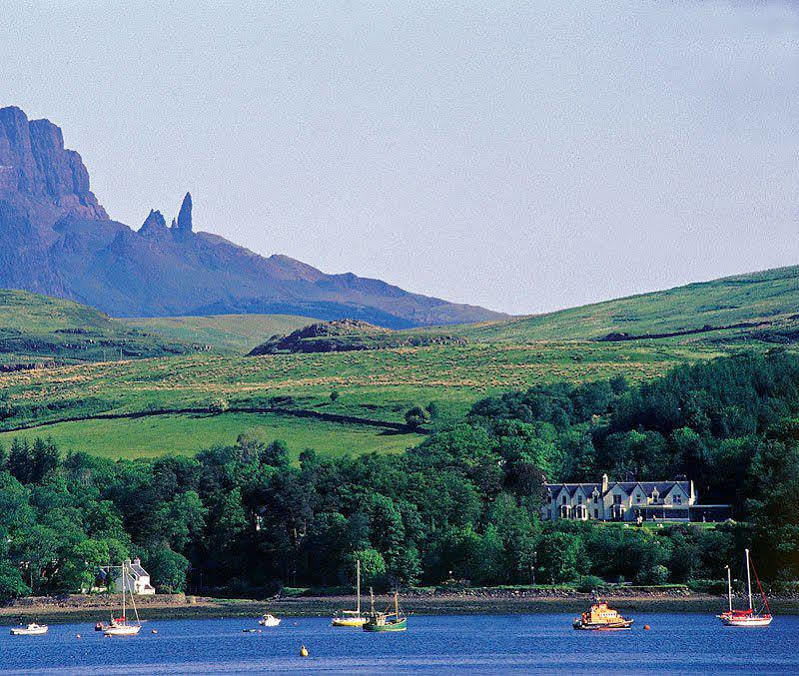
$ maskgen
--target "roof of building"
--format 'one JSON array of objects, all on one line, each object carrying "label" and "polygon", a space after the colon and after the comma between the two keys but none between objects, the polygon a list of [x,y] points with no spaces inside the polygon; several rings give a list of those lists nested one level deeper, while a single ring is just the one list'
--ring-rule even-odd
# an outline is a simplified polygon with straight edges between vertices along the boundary
[{"label": "roof of building", "polygon": [[659,495],[663,496],[669,493],[675,485],[679,486],[685,494],[690,494],[690,481],[643,481],[639,482],[633,481],[631,482],[609,482],[608,486],[608,490],[602,493],[601,484],[597,483],[546,483],[545,487],[553,494],[565,488],[569,496],[573,497],[578,488],[582,487],[584,492],[587,494],[593,493],[594,490],[604,496],[617,486],[623,489],[629,496],[639,485],[646,495],[652,495],[656,490]]}]

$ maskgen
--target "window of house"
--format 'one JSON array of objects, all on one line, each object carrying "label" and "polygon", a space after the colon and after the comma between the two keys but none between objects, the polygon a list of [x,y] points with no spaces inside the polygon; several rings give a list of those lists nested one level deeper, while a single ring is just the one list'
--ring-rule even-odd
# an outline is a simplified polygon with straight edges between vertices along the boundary
[{"label": "window of house", "polygon": [[614,504],[620,505],[621,503],[621,495],[619,494],[614,494],[613,499]]},{"label": "window of house", "polygon": [[639,494],[637,494],[636,497],[636,503],[638,503],[640,504],[642,500],[642,496]]},{"label": "window of house", "polygon": [[547,498],[548,503],[552,503],[552,495],[550,495],[552,494],[548,495],[548,500]]},{"label": "window of house", "polygon": [[562,498],[562,503],[564,506],[567,502],[567,496],[564,495]]},{"label": "window of house", "polygon": [[598,513],[598,509],[594,509],[594,516],[597,520],[599,518]]},{"label": "window of house", "polygon": [[678,494],[675,494],[673,497],[673,503],[677,504],[681,504],[682,498],[682,496]]},{"label": "window of house", "polygon": [[583,502],[583,495],[581,494],[579,495],[578,496],[578,504],[582,504]]}]

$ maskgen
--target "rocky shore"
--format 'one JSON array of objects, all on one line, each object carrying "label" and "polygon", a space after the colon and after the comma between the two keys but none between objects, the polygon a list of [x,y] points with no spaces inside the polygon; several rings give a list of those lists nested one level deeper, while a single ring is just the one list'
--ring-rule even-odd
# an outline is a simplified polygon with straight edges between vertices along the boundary
[{"label": "rocky shore", "polygon": [[[412,590],[402,595],[402,604],[408,612],[414,614],[493,614],[579,612],[592,602],[593,594],[569,589],[500,589],[484,588],[445,592],[438,590]],[[224,599],[177,594],[137,597],[136,602],[142,617],[150,620],[237,617],[256,617],[266,611],[289,617],[325,617],[342,608],[355,606],[354,596],[278,596],[264,600],[241,599]],[[93,622],[106,619],[119,607],[120,599],[114,595],[65,595],[56,597],[31,597],[19,599],[0,609],[0,624],[7,625],[35,620],[41,622]],[[602,595],[620,610],[647,612],[718,612],[725,604],[724,597],[694,593],[684,588],[668,589],[620,589]],[[771,598],[770,603],[775,614],[799,614],[799,598],[792,596]],[[375,599],[381,607],[390,601],[389,596],[379,596]]]}]

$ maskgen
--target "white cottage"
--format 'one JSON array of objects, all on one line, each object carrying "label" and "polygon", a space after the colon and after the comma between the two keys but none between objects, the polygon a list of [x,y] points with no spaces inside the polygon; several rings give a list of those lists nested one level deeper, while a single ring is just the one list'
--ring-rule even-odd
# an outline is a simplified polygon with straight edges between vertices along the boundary
[{"label": "white cottage", "polygon": [[[125,563],[127,579],[125,582],[125,589],[137,595],[151,595],[155,594],[155,590],[151,583],[149,574],[142,568],[140,558],[135,558],[132,562],[128,559]],[[100,576],[103,580],[107,580],[109,576],[113,576],[114,589],[118,592],[123,589],[122,570],[122,566],[109,566],[101,569]]]}]

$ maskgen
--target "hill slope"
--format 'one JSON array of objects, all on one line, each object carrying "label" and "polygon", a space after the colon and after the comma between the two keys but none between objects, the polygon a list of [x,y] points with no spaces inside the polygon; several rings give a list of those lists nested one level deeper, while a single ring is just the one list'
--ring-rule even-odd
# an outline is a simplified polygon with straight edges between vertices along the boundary
[{"label": "hill slope", "polygon": [[730,342],[753,339],[769,342],[792,342],[799,337],[799,265],[724,278],[550,313],[507,321],[471,326],[447,327],[448,331],[480,341],[525,342],[533,340],[627,340],[661,338]]},{"label": "hill slope", "polygon": [[322,319],[354,318],[393,328],[490,320],[504,316],[475,306],[455,304],[405,291],[381,281],[344,274],[326,274],[306,264],[281,255],[264,258],[217,235],[193,231],[191,196],[187,194],[171,228],[161,213],[152,210],[139,231],[110,219],[89,188],[89,175],[78,153],[65,149],[60,128],[46,120],[29,121],[19,108],[0,108],[0,287],[19,288],[75,300],[117,316],[205,315],[239,313],[293,314]]},{"label": "hill slope", "polygon": [[217,352],[235,354],[245,354],[261,343],[265,336],[288,333],[305,326],[310,322],[308,317],[274,314],[237,314],[231,315],[187,316],[136,318],[121,318],[112,320],[123,325],[159,335],[168,340],[175,340],[195,344],[207,345]]},{"label": "hill slope", "polygon": [[97,310],[68,301],[17,290],[0,290],[0,364],[5,371],[45,360],[63,363],[78,361],[102,361],[123,358],[155,357],[191,353],[195,349],[185,342],[167,339],[121,325]]}]

